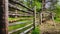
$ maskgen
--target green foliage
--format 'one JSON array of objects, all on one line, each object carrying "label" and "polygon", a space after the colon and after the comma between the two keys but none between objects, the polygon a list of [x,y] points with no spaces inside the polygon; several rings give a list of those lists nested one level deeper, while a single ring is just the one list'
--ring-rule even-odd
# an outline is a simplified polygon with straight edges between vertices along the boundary
[{"label": "green foliage", "polygon": [[25,5],[32,9],[32,7],[33,9],[35,5],[37,7],[36,10],[39,11],[41,7],[41,1],[43,0],[33,0],[29,1],[31,0],[25,0],[28,2],[24,2]]},{"label": "green foliage", "polygon": [[54,10],[56,14],[55,19],[55,20],[58,24],[60,21],[60,5],[58,4],[56,4],[56,9]]},{"label": "green foliage", "polygon": [[36,30],[33,30],[31,34],[40,34],[40,30],[37,26],[37,28],[34,29]]},{"label": "green foliage", "polygon": [[42,2],[42,0],[34,0],[32,1]]},{"label": "green foliage", "polygon": [[37,11],[39,11],[41,8],[41,3],[40,2],[36,2],[36,5],[35,3]]}]

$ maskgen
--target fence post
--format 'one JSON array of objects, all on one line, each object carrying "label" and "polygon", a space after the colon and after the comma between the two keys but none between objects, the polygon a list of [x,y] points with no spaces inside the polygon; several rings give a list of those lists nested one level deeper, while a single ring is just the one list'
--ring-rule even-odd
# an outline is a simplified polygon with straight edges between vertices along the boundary
[{"label": "fence post", "polygon": [[17,12],[17,10],[15,10],[15,18],[17,18],[18,17]]},{"label": "fence post", "polygon": [[42,11],[45,11],[45,0],[42,0]]},{"label": "fence post", "polygon": [[8,34],[8,28],[7,30],[8,26],[8,0],[0,0],[0,34]]},{"label": "fence post", "polygon": [[36,20],[36,6],[34,7],[33,18],[33,25],[34,29],[32,30],[35,30],[35,26]]}]

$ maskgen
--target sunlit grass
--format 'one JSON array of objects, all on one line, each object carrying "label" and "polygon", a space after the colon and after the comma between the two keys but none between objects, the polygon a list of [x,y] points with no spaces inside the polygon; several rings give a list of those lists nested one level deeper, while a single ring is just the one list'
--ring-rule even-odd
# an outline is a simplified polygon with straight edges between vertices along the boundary
[{"label": "sunlit grass", "polygon": [[35,29],[36,30],[33,30],[31,34],[40,34],[40,29],[39,28],[41,27],[37,26]]},{"label": "sunlit grass", "polygon": [[8,31],[14,30],[25,26],[33,22],[25,22],[27,23],[19,24],[11,26],[8,27]]},{"label": "sunlit grass", "polygon": [[9,17],[8,19],[9,21],[14,20],[20,19],[21,21],[24,20],[28,20],[30,18],[32,19],[33,17],[28,17],[30,16],[26,17],[28,16],[24,17],[26,16],[22,17],[14,18]]},{"label": "sunlit grass", "polygon": [[[21,28],[27,25],[32,23],[33,21],[32,22],[33,17],[25,17],[13,18],[9,17],[8,19],[9,21],[12,20],[20,19],[21,20],[17,21],[17,23],[20,22],[25,22],[23,24],[19,24],[11,26],[8,27],[8,31],[17,30],[15,29]],[[15,32],[12,34],[16,34],[21,32],[31,27],[32,26],[29,27],[24,29],[20,31]],[[31,18],[31,19],[30,20],[30,18]]]},{"label": "sunlit grass", "polygon": [[56,17],[55,21],[56,23],[60,23],[60,18]]},{"label": "sunlit grass", "polygon": [[16,32],[11,33],[13,34],[19,34],[24,31],[30,28],[31,28],[32,25],[28,27],[23,29]]},{"label": "sunlit grass", "polygon": [[14,30],[18,28],[24,27],[26,24],[17,24],[19,25],[9,26],[8,29],[9,31]]}]

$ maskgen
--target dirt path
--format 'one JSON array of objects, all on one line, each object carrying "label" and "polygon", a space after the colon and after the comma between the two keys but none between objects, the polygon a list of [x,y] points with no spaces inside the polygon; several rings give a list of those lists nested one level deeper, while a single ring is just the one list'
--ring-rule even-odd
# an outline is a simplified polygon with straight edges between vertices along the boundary
[{"label": "dirt path", "polygon": [[54,24],[51,20],[49,21],[45,21],[47,22],[40,25],[41,29],[40,27],[41,33],[42,34],[60,34],[60,24],[57,24],[56,22],[56,26],[52,25]]}]

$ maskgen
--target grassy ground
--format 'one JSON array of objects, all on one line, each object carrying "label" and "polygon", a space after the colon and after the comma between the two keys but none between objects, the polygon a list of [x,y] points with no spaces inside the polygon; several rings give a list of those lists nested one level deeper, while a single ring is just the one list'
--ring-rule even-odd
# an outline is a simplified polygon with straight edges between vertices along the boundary
[{"label": "grassy ground", "polygon": [[9,26],[8,29],[9,31],[14,30],[18,28],[20,28],[26,26],[28,24],[32,23],[32,22],[27,20],[27,22],[22,24],[12,25],[14,26]]},{"label": "grassy ground", "polygon": [[52,21],[48,21],[48,22],[42,24],[41,27],[41,33],[44,34],[60,34],[59,31],[60,33],[60,24],[59,23],[55,23],[55,26],[54,26]]},{"label": "grassy ground", "polygon": [[27,20],[33,19],[33,17],[23,17],[13,18],[9,17],[8,20],[10,21],[20,19],[20,21]]},{"label": "grassy ground", "polygon": [[[23,22],[28,21],[26,23],[20,24],[15,25],[11,26],[8,27],[8,31],[10,31],[20,28],[32,23],[31,19],[32,21],[32,17],[21,17],[17,18],[7,18],[10,20],[8,21],[18,19],[20,18],[20,21],[17,22]],[[27,28],[26,28],[23,30],[12,33],[13,34],[18,34],[23,31],[31,27],[31,26]],[[30,19],[29,20],[29,18],[30,18]]]},{"label": "grassy ground", "polygon": [[16,18],[8,18],[9,22],[11,20],[16,20]]},{"label": "grassy ground", "polygon": [[31,26],[32,28],[32,25],[28,27],[23,29],[16,32],[11,33],[13,34],[19,34],[24,31],[30,28]]},{"label": "grassy ground", "polygon": [[60,23],[60,18],[57,17],[55,20],[56,23]]},{"label": "grassy ground", "polygon": [[[22,22],[30,20],[30,21],[33,20],[33,17],[24,17],[12,18],[10,17],[8,18],[9,22],[13,22],[14,23],[17,22]],[[12,21],[16,21],[14,22]]]},{"label": "grassy ground", "polygon": [[37,26],[34,31],[33,29],[31,34],[40,34],[40,27],[38,26]]}]

